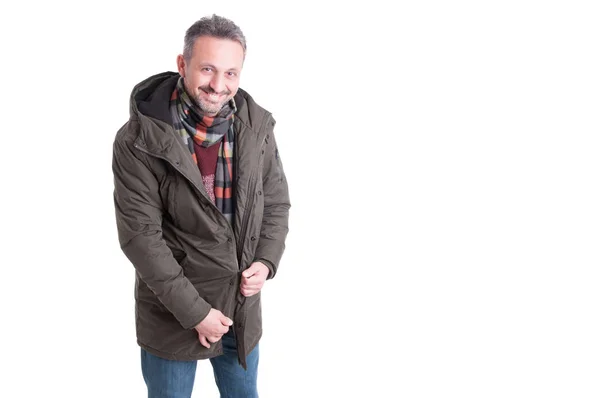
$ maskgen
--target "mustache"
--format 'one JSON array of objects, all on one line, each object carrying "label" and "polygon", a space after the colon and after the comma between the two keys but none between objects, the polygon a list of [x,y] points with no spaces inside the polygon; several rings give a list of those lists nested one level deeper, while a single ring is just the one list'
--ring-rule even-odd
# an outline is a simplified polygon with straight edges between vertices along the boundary
[{"label": "mustache", "polygon": [[227,90],[225,90],[221,92],[217,92],[208,85],[204,85],[206,86],[200,86],[199,88],[203,91],[208,94],[229,95],[231,94],[231,91]]}]

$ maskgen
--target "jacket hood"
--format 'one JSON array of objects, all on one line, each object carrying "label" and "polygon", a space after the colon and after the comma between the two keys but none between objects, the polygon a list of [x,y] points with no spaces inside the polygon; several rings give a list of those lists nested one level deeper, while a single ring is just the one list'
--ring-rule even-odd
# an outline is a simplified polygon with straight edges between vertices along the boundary
[{"label": "jacket hood", "polygon": [[[150,117],[172,125],[171,115],[169,111],[169,103],[171,95],[179,78],[179,73],[168,71],[150,77],[137,84],[133,89],[130,98],[130,115],[131,119],[141,119],[144,117]],[[254,130],[259,128],[265,119],[270,113],[256,103],[250,95],[244,90],[239,87],[234,99],[237,108],[236,117],[243,121],[249,127]]]}]

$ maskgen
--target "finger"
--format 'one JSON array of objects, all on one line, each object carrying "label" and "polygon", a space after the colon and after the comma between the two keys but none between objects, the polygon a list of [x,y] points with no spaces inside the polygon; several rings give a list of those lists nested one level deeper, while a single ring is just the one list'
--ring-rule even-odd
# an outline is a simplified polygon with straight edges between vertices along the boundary
[{"label": "finger", "polygon": [[256,273],[249,278],[242,278],[241,281],[246,285],[254,285],[264,283],[266,279],[266,275],[260,275],[260,273]]},{"label": "finger", "polygon": [[220,328],[219,327],[218,332],[222,335],[226,334],[229,331],[229,327],[228,326],[224,326]]},{"label": "finger", "polygon": [[229,318],[227,316],[223,316],[221,319],[221,321],[222,325],[229,326],[233,325],[233,321]]},{"label": "finger", "polygon": [[242,278],[241,280],[240,287],[256,286],[265,282],[264,281],[258,274],[254,274],[254,275],[248,278]]},{"label": "finger", "polygon": [[242,293],[249,293],[254,294],[260,291],[262,289],[254,287],[253,287],[249,287],[242,290]]},{"label": "finger", "polygon": [[245,285],[244,287],[241,288],[248,290],[261,290],[264,285],[264,283],[260,282],[258,283]]},{"label": "finger", "polygon": [[246,271],[242,274],[244,278],[243,280],[242,278],[242,281],[247,280],[255,276],[256,274],[257,273],[247,272]]},{"label": "finger", "polygon": [[217,325],[215,328],[215,334],[226,334],[229,330],[229,326],[221,324],[222,325]]},{"label": "finger", "polygon": [[199,335],[199,338],[200,342],[204,347],[209,348],[210,348],[210,345],[207,340],[205,336],[203,335]]},{"label": "finger", "polygon": [[256,289],[244,289],[243,291],[242,289],[242,294],[246,297],[250,297],[256,294],[260,290]]},{"label": "finger", "polygon": [[220,337],[216,336],[208,336],[207,338],[211,343],[215,343],[219,341],[220,339]]},{"label": "finger", "polygon": [[261,288],[264,283],[263,281],[258,278],[252,278],[254,279],[249,279],[245,285],[242,287],[247,288],[257,289]]}]

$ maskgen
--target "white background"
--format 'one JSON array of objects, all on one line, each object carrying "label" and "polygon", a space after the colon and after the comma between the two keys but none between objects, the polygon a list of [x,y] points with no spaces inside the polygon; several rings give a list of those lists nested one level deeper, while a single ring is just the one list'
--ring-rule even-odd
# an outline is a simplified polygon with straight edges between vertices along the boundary
[{"label": "white background", "polygon": [[[234,20],[246,34],[249,47],[241,85],[278,120],[276,133],[292,196],[289,242],[277,276],[264,287],[264,336],[261,342],[259,386],[261,398],[304,397],[600,397],[599,185],[600,15],[594,1],[520,1],[509,1],[327,2],[176,1],[168,2],[6,2],[0,8],[2,151],[1,332],[2,371],[0,397],[144,397],[145,392],[134,328],[133,297],[134,270],[118,247],[112,199],[111,149],[116,130],[127,120],[131,87],[152,74],[175,69],[175,56],[181,52],[185,30],[197,19],[214,12]],[[193,396],[217,397],[209,362],[200,362]]]}]

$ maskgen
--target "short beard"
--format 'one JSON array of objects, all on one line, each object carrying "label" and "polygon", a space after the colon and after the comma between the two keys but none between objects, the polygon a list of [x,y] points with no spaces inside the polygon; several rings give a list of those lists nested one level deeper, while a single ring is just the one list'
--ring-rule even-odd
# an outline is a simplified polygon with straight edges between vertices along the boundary
[{"label": "short beard", "polygon": [[228,99],[226,99],[222,102],[217,104],[206,102],[199,97],[198,97],[194,99],[195,104],[207,115],[218,114],[218,113],[228,101]]},{"label": "short beard", "polygon": [[[199,95],[193,99],[195,103],[205,114],[212,115],[216,115],[223,107],[229,100],[231,93],[229,90],[225,90],[217,94],[225,95],[225,99],[221,102],[216,104],[204,101]],[[216,93],[209,85],[199,87],[199,89],[209,94]]]}]

